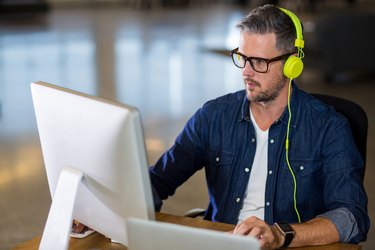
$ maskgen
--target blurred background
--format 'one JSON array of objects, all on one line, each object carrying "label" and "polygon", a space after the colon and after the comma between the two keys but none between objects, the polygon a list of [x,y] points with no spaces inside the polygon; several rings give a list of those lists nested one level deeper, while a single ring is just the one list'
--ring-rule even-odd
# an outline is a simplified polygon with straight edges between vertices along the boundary
[{"label": "blurred background", "polygon": [[[375,109],[375,73],[375,46],[375,0],[286,0],[276,1],[254,0],[233,1],[229,0],[67,0],[0,0],[0,240],[0,249],[9,249],[42,233],[51,201],[30,94],[30,82],[41,80],[108,99],[117,101],[138,107],[142,115],[150,166],[170,146],[187,120],[205,101],[243,88],[241,73],[232,63],[228,52],[237,46],[238,32],[233,26],[254,7],[267,3],[276,3],[295,12],[303,23],[306,47],[305,52],[305,71],[297,81],[299,87],[309,92],[329,94],[346,98],[360,104],[367,112],[369,123],[365,185],[369,199],[369,213],[373,223],[375,214],[375,170],[371,166],[375,164]],[[206,207],[207,201],[204,173],[198,172],[166,202],[162,211],[167,213],[182,214],[193,207]],[[375,249],[375,230],[371,227],[367,242],[362,244],[364,250]]]}]

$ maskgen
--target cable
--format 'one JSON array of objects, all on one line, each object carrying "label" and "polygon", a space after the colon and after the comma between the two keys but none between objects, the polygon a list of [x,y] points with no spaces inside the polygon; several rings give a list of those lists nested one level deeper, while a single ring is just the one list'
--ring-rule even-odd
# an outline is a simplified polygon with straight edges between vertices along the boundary
[{"label": "cable", "polygon": [[288,114],[289,112],[288,120],[286,138],[285,144],[286,154],[286,159],[287,165],[291,174],[293,178],[294,184],[293,198],[294,202],[294,209],[296,213],[298,220],[299,223],[301,223],[300,215],[297,206],[297,200],[296,196],[297,190],[297,183],[295,175],[291,167],[289,160],[289,140],[290,126],[292,114],[291,111],[290,103],[290,99],[291,95],[290,96],[292,79],[291,77],[289,82],[288,89],[288,105],[287,103],[288,109]]}]

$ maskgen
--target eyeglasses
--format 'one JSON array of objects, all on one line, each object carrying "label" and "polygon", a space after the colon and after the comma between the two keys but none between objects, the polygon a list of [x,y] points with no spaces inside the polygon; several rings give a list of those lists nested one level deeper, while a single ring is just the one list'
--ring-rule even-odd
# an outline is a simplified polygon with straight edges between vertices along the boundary
[{"label": "eyeglasses", "polygon": [[253,70],[259,73],[265,73],[267,72],[269,67],[269,63],[276,61],[282,60],[282,59],[291,55],[295,53],[289,53],[285,54],[269,59],[262,58],[256,57],[248,57],[244,55],[239,52],[238,51],[239,47],[230,52],[234,64],[239,68],[245,68],[247,60],[250,64]]}]

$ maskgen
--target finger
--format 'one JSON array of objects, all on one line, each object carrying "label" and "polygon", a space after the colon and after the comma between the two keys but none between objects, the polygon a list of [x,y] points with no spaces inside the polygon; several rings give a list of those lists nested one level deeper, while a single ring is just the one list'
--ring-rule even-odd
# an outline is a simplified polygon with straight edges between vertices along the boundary
[{"label": "finger", "polygon": [[262,228],[258,226],[255,226],[249,231],[248,236],[251,236],[256,238],[259,239],[263,238],[263,230]]},{"label": "finger", "polygon": [[258,240],[260,241],[258,241],[261,248],[262,249],[270,249],[271,247],[271,243],[264,237],[263,237]]},{"label": "finger", "polygon": [[76,227],[79,223],[77,220],[73,220],[72,225],[72,227]]},{"label": "finger", "polygon": [[73,232],[76,233],[82,233],[86,230],[89,229],[83,224],[80,223],[78,224],[73,228]]},{"label": "finger", "polygon": [[263,249],[272,249],[276,247],[275,237],[272,231],[272,230],[265,229],[267,230],[262,233],[262,237],[259,240],[260,245],[262,248]]},{"label": "finger", "polygon": [[260,221],[261,221],[260,219],[254,216],[252,216],[247,218],[236,226],[234,230],[234,234],[236,234],[247,235],[253,227],[255,225]]},{"label": "finger", "polygon": [[267,243],[265,244],[260,243],[260,249],[262,250],[266,250],[275,249],[271,247],[270,244]]},{"label": "finger", "polygon": [[233,234],[242,235],[246,235],[250,232],[253,227],[253,223],[243,222],[241,224],[237,225],[233,231]]}]

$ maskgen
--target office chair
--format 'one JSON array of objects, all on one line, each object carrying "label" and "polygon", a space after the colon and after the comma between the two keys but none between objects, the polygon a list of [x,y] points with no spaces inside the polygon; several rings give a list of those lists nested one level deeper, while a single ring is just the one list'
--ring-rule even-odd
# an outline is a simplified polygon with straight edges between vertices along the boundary
[{"label": "office chair", "polygon": [[366,159],[367,139],[368,123],[368,119],[366,113],[361,106],[354,102],[346,99],[329,95],[322,94],[318,94],[314,93],[313,96],[326,104],[333,106],[336,110],[338,112],[344,115],[347,119],[350,125],[355,142],[356,145],[363,159],[365,166],[366,164]]},{"label": "office chair", "polygon": [[[355,142],[356,145],[362,157],[364,162],[364,166],[366,166],[366,156],[367,142],[368,120],[367,115],[361,106],[354,102],[346,99],[329,95],[312,93],[312,95],[326,104],[335,107],[336,111],[344,115],[347,119],[350,125]],[[203,216],[205,212],[205,209],[199,208],[194,208],[185,213],[183,216],[195,218],[193,217]],[[362,176],[362,180],[365,178]]]}]

